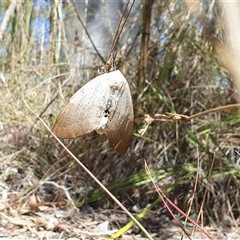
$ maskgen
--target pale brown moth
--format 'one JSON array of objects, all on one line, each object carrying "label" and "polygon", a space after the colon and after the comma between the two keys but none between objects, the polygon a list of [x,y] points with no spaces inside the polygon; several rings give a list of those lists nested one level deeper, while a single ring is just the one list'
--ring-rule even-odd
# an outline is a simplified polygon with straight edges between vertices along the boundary
[{"label": "pale brown moth", "polygon": [[127,81],[120,71],[116,69],[116,71],[105,73],[95,78],[87,83],[72,96],[69,103],[65,107],[57,119],[52,130],[55,135],[60,138],[76,138],[96,130],[97,134],[105,134],[111,146],[116,152],[125,154],[130,144],[133,128],[133,122],[134,116],[133,111],[132,100],[129,86]]}]

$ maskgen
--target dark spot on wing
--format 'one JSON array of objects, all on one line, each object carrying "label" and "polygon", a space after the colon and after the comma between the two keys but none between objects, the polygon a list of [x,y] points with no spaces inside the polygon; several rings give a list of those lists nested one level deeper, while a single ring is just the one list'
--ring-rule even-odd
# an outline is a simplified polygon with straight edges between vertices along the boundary
[{"label": "dark spot on wing", "polygon": [[110,109],[112,106],[112,101],[113,100],[109,99],[106,105],[106,109],[104,111],[104,117],[109,117],[110,113]]}]

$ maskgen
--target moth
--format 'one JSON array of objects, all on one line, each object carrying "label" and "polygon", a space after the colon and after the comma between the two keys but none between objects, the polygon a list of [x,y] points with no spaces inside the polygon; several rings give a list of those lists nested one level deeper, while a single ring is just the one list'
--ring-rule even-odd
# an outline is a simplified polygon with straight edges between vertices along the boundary
[{"label": "moth", "polygon": [[99,134],[105,134],[110,144],[115,151],[122,154],[126,153],[131,141],[133,126],[133,120],[134,118],[132,101],[130,89],[127,81],[120,71],[116,69],[116,71],[105,73],[95,78],[87,83],[72,96],[69,102],[62,111],[58,117],[54,125],[52,130],[55,135],[60,138],[74,138],[82,136],[91,132],[95,131]]}]

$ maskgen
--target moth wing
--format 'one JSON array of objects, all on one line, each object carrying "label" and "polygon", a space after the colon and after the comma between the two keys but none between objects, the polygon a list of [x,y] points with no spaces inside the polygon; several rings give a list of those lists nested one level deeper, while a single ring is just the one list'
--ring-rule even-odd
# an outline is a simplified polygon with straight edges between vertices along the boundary
[{"label": "moth wing", "polygon": [[103,75],[97,77],[90,81],[86,84],[73,95],[69,102],[62,111],[56,121],[54,125],[52,130],[55,135],[60,138],[75,138],[84,135],[93,131],[99,126],[101,113],[103,108],[103,104],[106,100],[104,98],[108,93],[104,94],[108,89],[105,85]]},{"label": "moth wing", "polygon": [[106,136],[110,144],[116,152],[120,153],[125,154],[130,144],[132,135],[133,127],[133,121],[134,117],[132,101],[130,89],[127,81],[122,74],[121,74],[124,79],[123,78],[124,84],[124,88],[116,103],[116,106],[112,114],[110,114],[109,120],[107,124]]}]

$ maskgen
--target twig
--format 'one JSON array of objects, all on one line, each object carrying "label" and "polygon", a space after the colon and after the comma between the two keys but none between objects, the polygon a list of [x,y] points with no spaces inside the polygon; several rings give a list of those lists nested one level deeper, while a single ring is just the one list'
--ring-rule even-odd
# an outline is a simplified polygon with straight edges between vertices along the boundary
[{"label": "twig", "polygon": [[42,181],[41,180],[40,185],[49,184],[55,186],[57,188],[62,189],[66,196],[68,200],[71,204],[74,209],[78,209],[77,208],[75,205],[75,204],[68,191],[67,188],[63,187],[65,186],[60,186],[60,185],[52,181]]},{"label": "twig", "polygon": [[213,239],[201,226],[188,216],[179,208],[169,199],[167,197],[163,192],[157,185],[153,178],[146,162],[145,160],[145,168],[146,172],[150,178],[161,199],[168,210],[173,217],[174,219],[184,232],[188,237],[191,240],[191,238],[184,228],[183,228],[181,223],[179,221],[174,215],[171,210],[169,206],[170,205],[175,209],[182,215],[190,222],[194,225],[199,229],[201,230],[203,234],[205,234],[210,240],[214,240]]},{"label": "twig", "polygon": [[[125,7],[122,15],[117,28],[114,38],[111,48],[109,56],[109,59],[113,53],[116,49],[119,39],[120,36],[127,20],[130,13],[135,2],[135,0],[133,0],[133,1],[127,13],[127,9],[130,2],[130,0],[128,0],[128,1]],[[123,19],[125,15],[126,14],[125,20],[123,22]]]},{"label": "twig", "polygon": [[139,86],[142,90],[143,83],[145,79],[146,75],[147,61],[149,56],[148,49],[149,42],[150,36],[150,30],[151,18],[152,6],[154,2],[153,0],[147,0],[149,1],[145,1],[144,8],[143,18],[142,35],[141,43],[140,62],[140,67],[138,83],[138,88]]},{"label": "twig", "polygon": [[123,210],[138,226],[144,233],[149,239],[153,240],[153,239],[149,234],[147,231],[133,215],[129,212],[115,196],[102,184],[80,160],[63,144],[51,130],[43,120],[39,117],[37,115],[30,107],[23,98],[23,101],[26,106],[35,116],[39,118],[40,122],[42,123],[47,130],[57,141],[65,150],[83,169],[107,194],[120,206]]},{"label": "twig", "polygon": [[[133,0],[133,1],[128,11],[127,10],[130,0],[128,0],[128,1],[124,9],[123,14],[122,14],[116,31],[112,44],[109,56],[107,61],[106,64],[98,69],[98,73],[99,75],[105,73],[112,71],[113,71],[114,67],[113,67],[116,54],[113,53],[117,50],[116,49],[118,44],[119,38],[121,34],[129,15],[133,6],[135,2],[135,0]],[[125,20],[124,18],[125,15]]]},{"label": "twig", "polygon": [[139,130],[139,134],[142,135],[146,132],[149,126],[154,122],[162,121],[181,122],[186,122],[199,117],[210,113],[222,111],[234,108],[240,107],[240,104],[229,104],[231,105],[222,106],[214,108],[189,116],[176,113],[154,114],[154,118],[150,117],[150,115],[146,114],[142,120],[145,124],[145,126],[144,128]]}]

